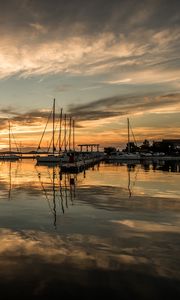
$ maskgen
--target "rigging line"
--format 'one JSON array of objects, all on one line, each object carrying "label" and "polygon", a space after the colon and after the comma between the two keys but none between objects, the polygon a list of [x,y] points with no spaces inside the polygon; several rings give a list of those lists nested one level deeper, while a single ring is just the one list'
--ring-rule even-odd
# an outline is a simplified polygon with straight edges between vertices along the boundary
[{"label": "rigging line", "polygon": [[60,117],[61,121],[59,125],[60,129],[59,128],[59,133],[58,138],[56,142],[56,149],[58,144],[59,147],[59,155],[60,153],[61,152],[64,139],[62,141],[62,121],[63,123],[62,117],[60,112]]},{"label": "rigging line", "polygon": [[[53,137],[52,137],[47,151],[49,154],[49,151],[51,147],[53,141]],[[57,123],[54,130],[54,134],[55,133],[58,125]],[[54,146],[56,149],[58,142],[58,141],[57,139],[56,146]]]},{"label": "rigging line", "polygon": [[40,178],[41,176],[40,171],[39,173],[37,169],[35,166],[35,170],[36,170],[39,181],[40,184],[43,191],[48,204],[50,210],[53,215],[53,209],[51,208],[50,201],[48,197],[48,194],[43,184],[43,183]]},{"label": "rigging line", "polygon": [[47,153],[49,153],[51,146],[53,138],[51,138],[51,140],[47,150]]},{"label": "rigging line", "polygon": [[66,128],[65,120],[64,123],[64,134],[60,147],[62,150],[64,144],[64,151],[66,151],[66,147],[65,143],[66,135],[65,130],[66,132],[65,126]]},{"label": "rigging line", "polygon": [[64,134],[61,145],[61,147],[62,149],[64,144],[64,152],[66,150],[65,147],[66,149],[65,140],[65,132],[64,130]]},{"label": "rigging line", "polygon": [[137,143],[132,129],[131,124],[130,127],[131,131],[136,147],[137,145]]},{"label": "rigging line", "polygon": [[[66,148],[67,151],[68,147],[70,151],[70,138],[71,132],[70,125],[69,123],[69,128],[67,128],[67,121],[66,123],[66,146],[65,144]],[[67,138],[68,135],[70,137]]]},{"label": "rigging line", "polygon": [[20,149],[19,149],[15,138],[13,133],[11,131],[11,134],[13,138],[17,151],[20,152]]},{"label": "rigging line", "polygon": [[37,152],[40,148],[41,144],[43,138],[48,124],[52,114],[52,109],[50,113],[47,121],[42,135],[39,143],[37,148]]},{"label": "rigging line", "polygon": [[[55,148],[58,148],[59,142],[59,135],[56,142]],[[58,125],[56,125],[55,130],[56,130]],[[60,149],[60,146],[59,147]]]},{"label": "rigging line", "polygon": [[67,127],[68,123],[67,125],[67,117],[66,115],[65,125],[64,140],[64,147],[66,152],[69,146],[69,138],[67,138],[69,134],[70,128]]}]

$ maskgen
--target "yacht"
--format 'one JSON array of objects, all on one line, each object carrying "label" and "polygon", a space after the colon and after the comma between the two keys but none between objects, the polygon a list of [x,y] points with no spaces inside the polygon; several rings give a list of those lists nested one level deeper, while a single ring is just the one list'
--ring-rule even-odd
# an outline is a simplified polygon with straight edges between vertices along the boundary
[{"label": "yacht", "polygon": [[128,147],[128,151],[126,152],[118,151],[114,152],[109,155],[108,154],[107,160],[110,161],[114,161],[118,162],[116,161],[127,160],[139,160],[141,157],[139,153],[140,152],[132,153],[130,152],[131,148],[130,150],[130,127],[129,118],[127,118],[128,137],[128,141],[127,145]]}]

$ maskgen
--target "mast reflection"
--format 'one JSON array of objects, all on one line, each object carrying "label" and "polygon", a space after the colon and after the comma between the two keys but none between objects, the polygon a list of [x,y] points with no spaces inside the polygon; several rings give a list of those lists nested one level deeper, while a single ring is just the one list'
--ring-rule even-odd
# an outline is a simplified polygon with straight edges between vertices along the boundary
[{"label": "mast reflection", "polygon": [[[135,164],[127,164],[127,168],[128,180],[127,188],[129,193],[129,197],[130,199],[133,195],[133,189],[135,186],[137,179],[137,175],[139,171],[139,166]],[[134,174],[134,180],[132,181],[131,177],[131,173],[134,172],[135,176]]]},{"label": "mast reflection", "polygon": [[76,196],[76,194],[77,174],[63,173],[59,172],[59,168],[54,165],[50,167],[46,167],[46,172],[44,172],[44,166],[42,170],[40,167],[36,166],[36,169],[39,181],[40,186],[47,201],[49,209],[53,217],[53,225],[56,230],[57,227],[57,221],[59,212],[58,207],[63,215],[69,208],[69,206],[74,204],[74,200]]},{"label": "mast reflection", "polygon": [[7,198],[8,200],[12,200],[12,192],[14,184],[15,179],[17,178],[18,172],[18,168],[20,164],[20,163],[9,161],[7,162],[6,162],[8,166],[8,170],[7,175],[8,173],[7,187],[8,195],[7,193]]}]

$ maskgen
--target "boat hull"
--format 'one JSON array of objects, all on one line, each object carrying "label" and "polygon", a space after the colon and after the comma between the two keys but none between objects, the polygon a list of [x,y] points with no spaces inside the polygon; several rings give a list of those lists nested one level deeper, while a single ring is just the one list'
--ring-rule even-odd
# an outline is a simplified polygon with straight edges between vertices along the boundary
[{"label": "boat hull", "polygon": [[52,162],[56,163],[60,162],[60,157],[58,156],[38,156],[37,158],[36,156],[37,163],[44,163],[42,162],[47,163],[54,163]]},{"label": "boat hull", "polygon": [[9,161],[16,161],[20,159],[20,157],[15,155],[11,155],[13,156],[9,155],[5,156],[7,155],[3,156],[0,156],[0,160]]}]

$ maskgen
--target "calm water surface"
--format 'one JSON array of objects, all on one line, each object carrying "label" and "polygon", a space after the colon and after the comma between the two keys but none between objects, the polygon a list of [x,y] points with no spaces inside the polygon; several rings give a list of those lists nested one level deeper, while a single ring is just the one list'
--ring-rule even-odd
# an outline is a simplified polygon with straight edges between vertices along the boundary
[{"label": "calm water surface", "polygon": [[34,160],[25,160],[18,162],[0,162],[0,299],[9,299],[16,296],[20,298],[31,299],[59,299],[64,296],[83,297],[87,299],[97,296],[105,295],[117,299],[179,299],[180,295],[180,169],[179,163],[163,164],[129,165],[125,164],[117,165],[101,163],[81,174],[60,174],[58,167],[36,166]]}]

